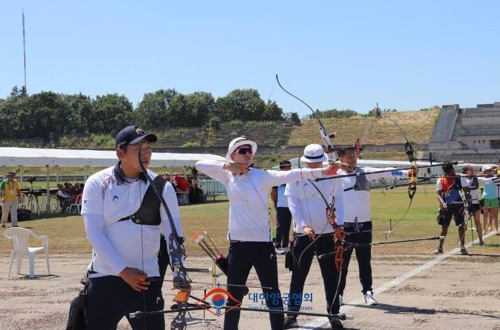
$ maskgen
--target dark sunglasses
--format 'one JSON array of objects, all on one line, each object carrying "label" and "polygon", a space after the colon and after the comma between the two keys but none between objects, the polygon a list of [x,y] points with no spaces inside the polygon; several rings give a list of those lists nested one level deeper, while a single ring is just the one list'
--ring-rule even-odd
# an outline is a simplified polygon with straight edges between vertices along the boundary
[{"label": "dark sunglasses", "polygon": [[237,150],[238,154],[243,155],[247,154],[248,153],[253,154],[252,149],[250,148],[241,148]]}]

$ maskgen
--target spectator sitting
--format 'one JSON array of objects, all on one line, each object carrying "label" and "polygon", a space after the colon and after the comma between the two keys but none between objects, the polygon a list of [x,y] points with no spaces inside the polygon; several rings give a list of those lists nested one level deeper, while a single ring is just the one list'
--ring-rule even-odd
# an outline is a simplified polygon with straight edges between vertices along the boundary
[{"label": "spectator sitting", "polygon": [[73,190],[73,194],[76,195],[81,194],[79,193],[83,193],[82,192],[81,184],[79,183],[75,183]]},{"label": "spectator sitting", "polygon": [[71,183],[67,182],[65,182],[63,187],[63,191],[66,192],[67,195],[72,196],[74,193],[75,188]]},{"label": "spectator sitting", "polygon": [[177,173],[175,173],[173,178],[175,183],[175,186],[177,190],[183,192],[187,192],[189,189],[189,183],[187,179],[183,176],[182,176]]},{"label": "spectator sitting", "polygon": [[170,182],[170,176],[168,172],[165,172],[164,177],[164,179],[168,182]]},{"label": "spectator sitting", "polygon": [[73,202],[73,198],[68,193],[63,185],[59,184],[58,185],[58,191],[56,196],[60,203],[61,207],[61,212],[64,213]]}]

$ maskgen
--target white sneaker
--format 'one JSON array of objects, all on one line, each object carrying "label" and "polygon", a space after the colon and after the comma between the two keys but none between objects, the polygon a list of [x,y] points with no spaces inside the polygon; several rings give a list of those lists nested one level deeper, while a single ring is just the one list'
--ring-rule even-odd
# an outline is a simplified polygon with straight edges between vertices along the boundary
[{"label": "white sneaker", "polygon": [[342,295],[339,295],[339,305],[342,306],[343,304],[343,299]]},{"label": "white sneaker", "polygon": [[373,298],[373,294],[372,291],[368,291],[364,294],[364,298],[363,299],[366,304],[371,305],[376,305],[379,303]]},{"label": "white sneaker", "polygon": [[284,329],[288,329],[298,327],[297,317],[295,316],[286,316],[285,318],[284,325]]},{"label": "white sneaker", "polygon": [[282,248],[276,248],[275,251],[277,255],[281,255],[286,253],[286,251]]}]

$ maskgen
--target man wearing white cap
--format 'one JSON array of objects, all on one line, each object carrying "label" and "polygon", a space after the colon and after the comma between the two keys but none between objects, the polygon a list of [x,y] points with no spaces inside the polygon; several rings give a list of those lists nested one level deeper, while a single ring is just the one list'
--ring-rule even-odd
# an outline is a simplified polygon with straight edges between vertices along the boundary
[{"label": "man wearing white cap", "polygon": [[[343,147],[338,151],[338,155],[341,162],[351,165],[349,170],[339,170],[336,174],[341,175],[352,173],[360,173],[361,175],[339,178],[344,193],[340,194],[337,203],[337,217],[344,220],[344,230],[346,234],[346,241],[354,243],[363,244],[364,246],[354,248],[359,268],[359,277],[362,288],[363,299],[366,304],[372,305],[376,305],[377,301],[373,298],[371,258],[371,246],[366,244],[372,243],[372,226],[370,192],[370,181],[383,178],[392,177],[403,177],[416,176],[418,173],[418,169],[405,170],[398,170],[394,168],[393,171],[384,172],[380,173],[381,170],[392,170],[389,168],[357,167],[356,146],[352,145]],[[340,301],[342,302],[343,292],[345,288],[349,264],[353,249],[346,249],[343,255],[344,258],[343,262],[342,277],[339,288]]]},{"label": "man wearing white cap", "polygon": [[480,206],[478,195],[479,186],[479,182],[478,178],[474,173],[474,169],[472,165],[467,164],[462,167],[462,174],[460,177],[461,181],[460,184],[462,188],[463,194],[463,198],[467,206],[467,210],[469,214],[469,216],[474,218],[479,240],[479,245],[484,246],[483,233],[480,216],[481,204]]},{"label": "man wearing white cap", "polygon": [[[280,184],[293,182],[305,179],[312,179],[326,176],[326,173],[334,167],[333,165],[324,168],[306,169],[297,169],[289,171],[277,171],[252,168],[253,158],[257,150],[257,143],[244,137],[234,138],[230,143],[226,156],[226,162],[221,163],[216,161],[198,161],[195,168],[221,183],[226,187],[229,204],[229,225],[228,238],[230,242],[228,257],[228,264],[227,283],[234,286],[228,286],[229,293],[234,297],[236,301],[229,299],[226,305],[233,306],[242,301],[245,290],[244,285],[253,266],[258,276],[266,298],[266,304],[269,309],[283,310],[283,304],[278,282],[278,274],[275,247],[272,242],[269,203],[269,189]],[[237,330],[241,311],[233,310],[225,314],[224,325],[224,330]],[[269,317],[272,330],[279,330],[284,329],[284,315],[270,313]]]},{"label": "man wearing white cap", "polygon": [[[335,222],[333,213],[336,199],[340,191],[338,180],[325,180],[317,182],[305,179],[300,181],[287,184],[285,192],[294,223],[294,238],[292,248],[293,260],[291,268],[292,273],[288,298],[288,311],[300,311],[303,299],[304,285],[314,257],[325,254],[329,255],[318,260],[323,280],[327,306],[327,314],[338,314],[340,306],[338,294],[336,297],[336,290],[338,282],[338,273],[334,266],[335,261],[334,226]],[[310,144],[304,148],[304,156],[299,160],[306,163],[307,168],[321,168],[323,163],[327,158],[321,145],[317,144]],[[297,327],[297,317],[289,314],[285,320],[285,329]],[[331,329],[343,329],[342,323],[336,317],[330,320]],[[338,224],[342,225],[342,220],[338,219]]]}]

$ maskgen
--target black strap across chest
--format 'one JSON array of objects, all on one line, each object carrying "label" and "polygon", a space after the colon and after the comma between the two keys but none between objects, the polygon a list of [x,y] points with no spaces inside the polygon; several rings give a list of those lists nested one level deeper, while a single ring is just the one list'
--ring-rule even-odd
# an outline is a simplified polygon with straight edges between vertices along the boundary
[{"label": "black strap across chest", "polygon": [[[161,224],[160,209],[160,201],[153,188],[151,184],[147,190],[145,194],[142,202],[140,207],[138,211],[131,215],[123,218],[118,221],[123,221],[130,220],[137,224],[144,225],[155,225],[157,226]],[[165,188],[166,180],[162,176],[158,175],[154,179],[153,183],[159,192],[163,192],[164,186]]]}]

